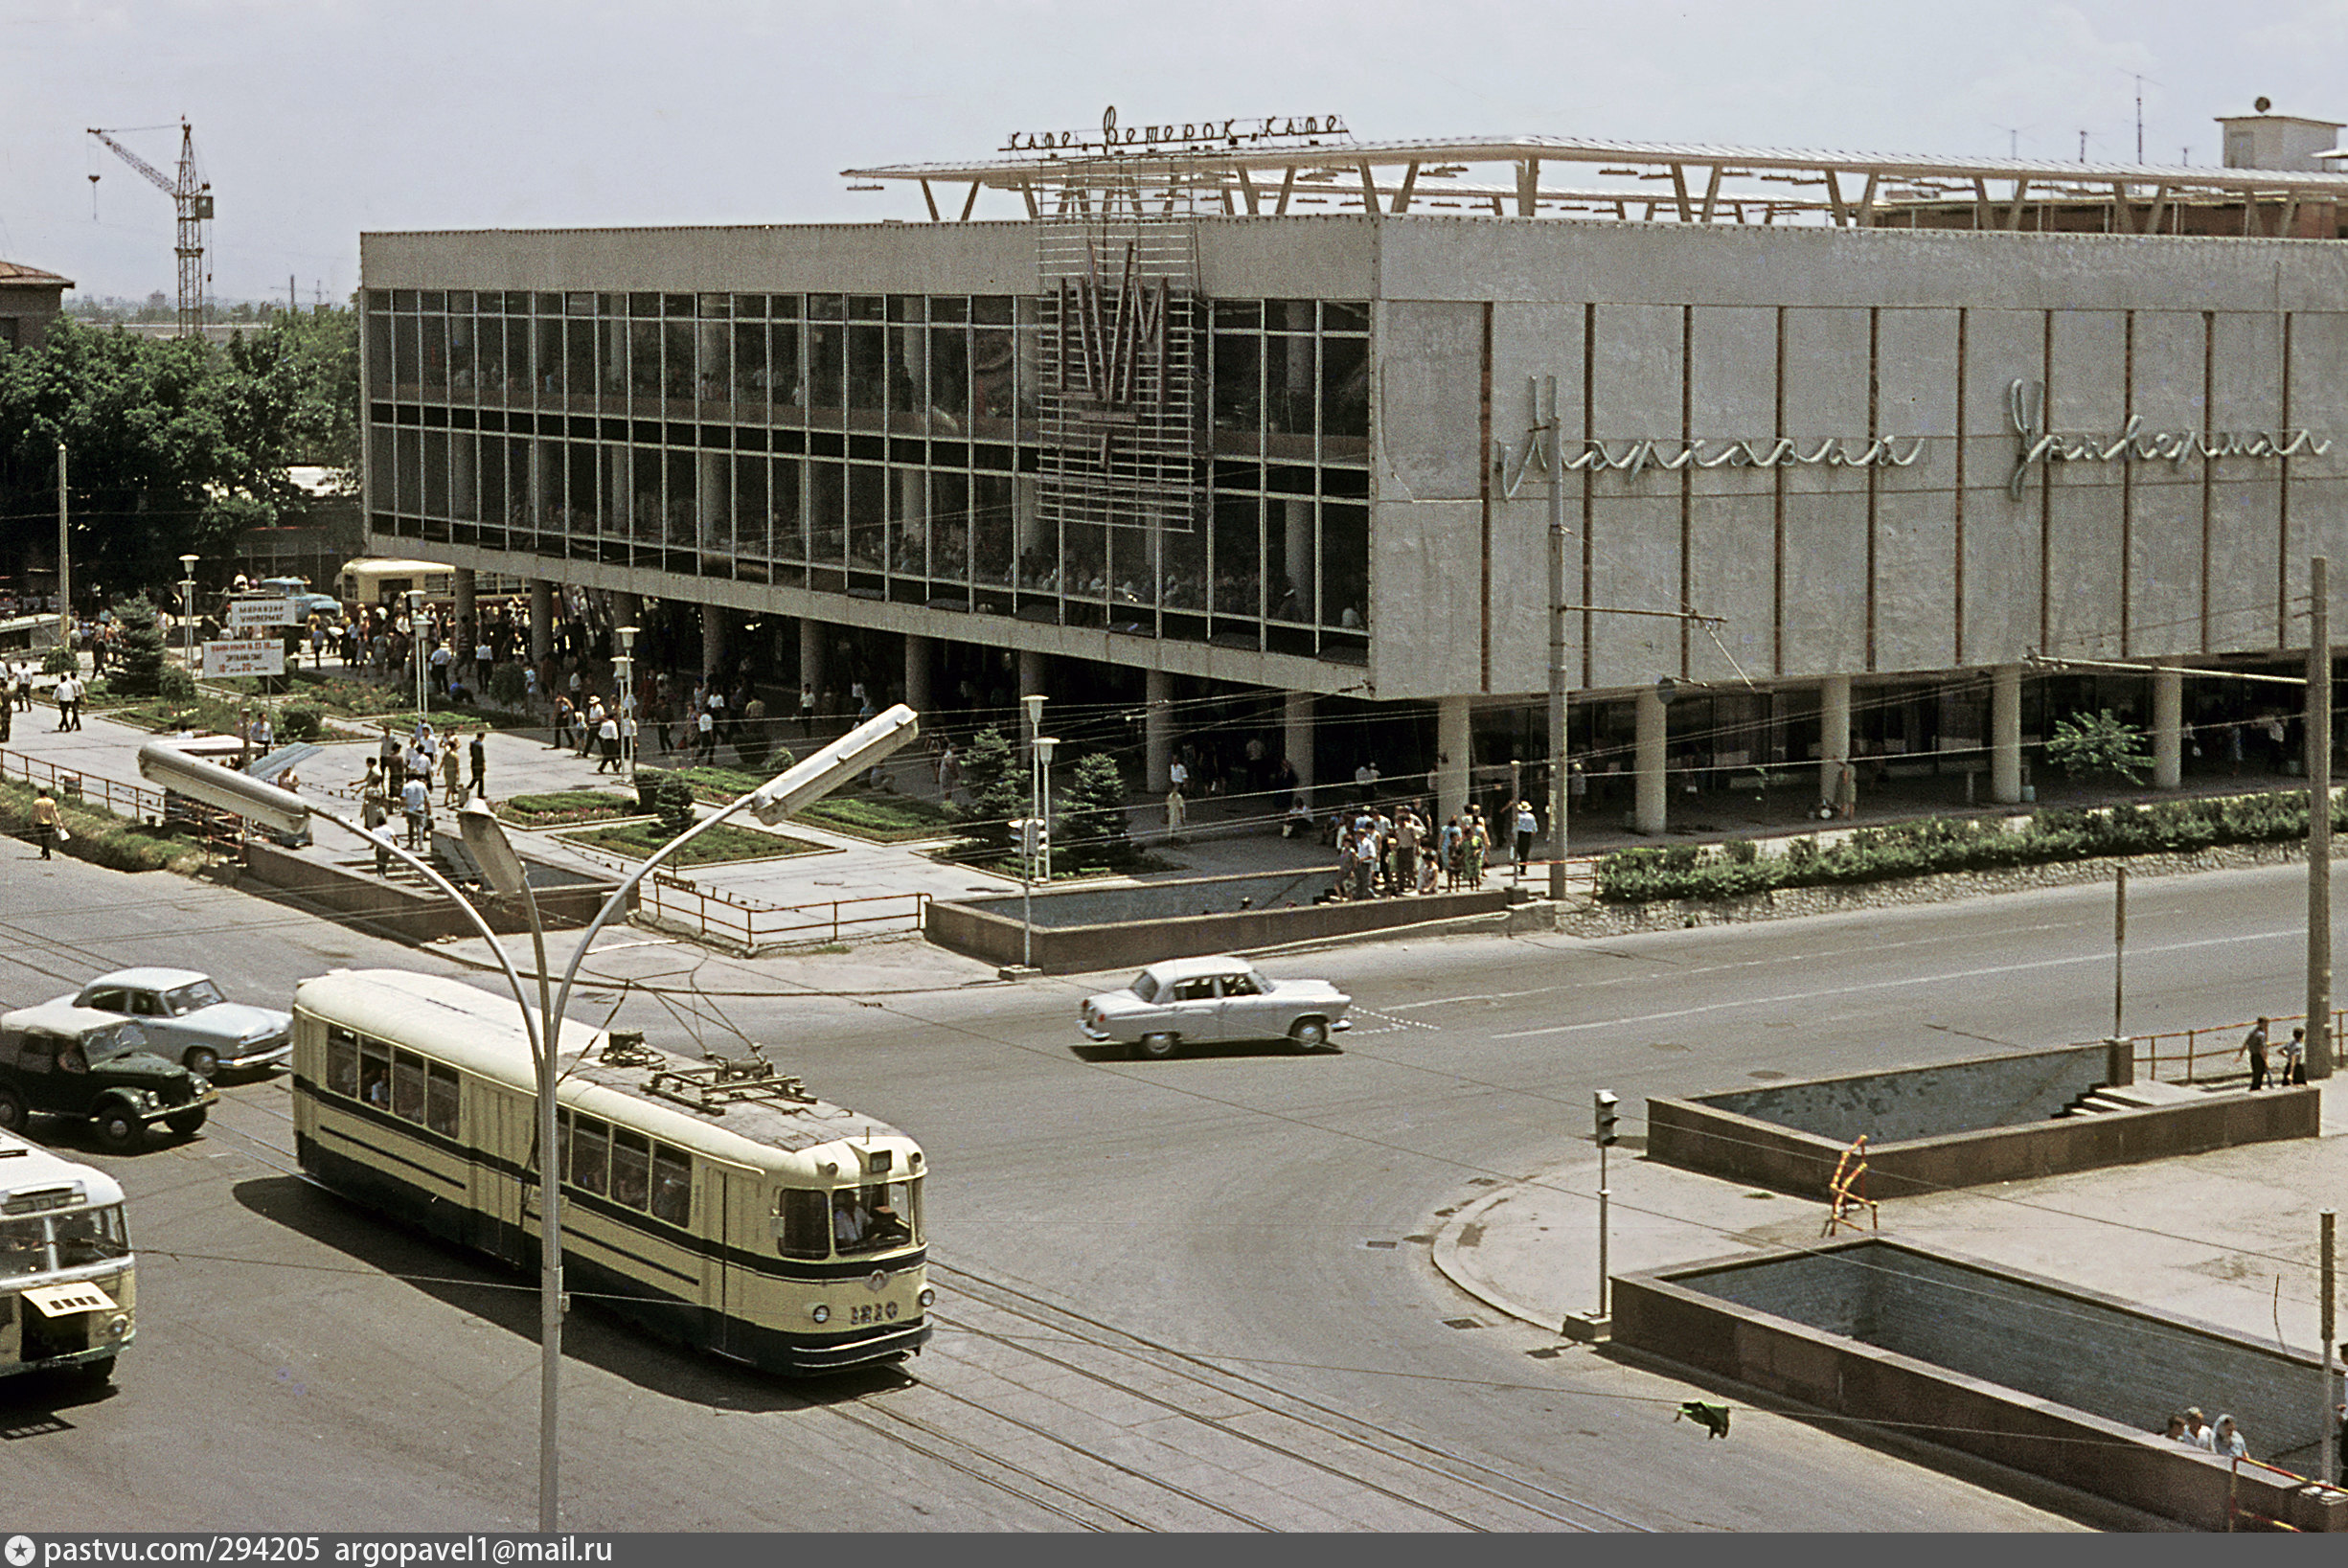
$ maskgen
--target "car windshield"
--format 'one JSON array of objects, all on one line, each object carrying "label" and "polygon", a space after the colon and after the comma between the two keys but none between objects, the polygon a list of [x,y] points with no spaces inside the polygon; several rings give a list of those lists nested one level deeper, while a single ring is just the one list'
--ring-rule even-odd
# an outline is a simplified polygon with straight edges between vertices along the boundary
[{"label": "car windshield", "polygon": [[47,1253],[46,1221],[40,1218],[0,1219],[0,1279],[43,1273],[50,1270]]},{"label": "car windshield", "polygon": [[1129,989],[1140,1001],[1148,1003],[1156,1001],[1158,986],[1152,970],[1144,969],[1133,981]]},{"label": "car windshield", "polygon": [[105,1028],[89,1030],[79,1040],[86,1060],[93,1065],[144,1050],[148,1044],[144,1033],[136,1023],[125,1022]]},{"label": "car windshield", "polygon": [[163,997],[170,1016],[177,1017],[224,1002],[225,998],[211,980],[203,979],[166,991]]}]

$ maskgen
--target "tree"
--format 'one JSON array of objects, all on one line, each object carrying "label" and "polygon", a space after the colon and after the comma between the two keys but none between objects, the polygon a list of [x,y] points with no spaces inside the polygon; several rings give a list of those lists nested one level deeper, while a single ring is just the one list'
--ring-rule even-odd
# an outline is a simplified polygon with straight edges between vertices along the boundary
[{"label": "tree", "polygon": [[2133,784],[2140,784],[2153,760],[2144,748],[2144,731],[2118,719],[2108,708],[2093,715],[2057,720],[2053,736],[2045,744],[2046,757],[2073,780],[2112,773]]},{"label": "tree", "polygon": [[1060,799],[1061,842],[1066,848],[1068,864],[1119,866],[1128,858],[1132,850],[1127,815],[1128,794],[1125,780],[1114,759],[1106,753],[1092,752],[1080,759],[1073,768]]},{"label": "tree", "polygon": [[161,693],[165,657],[165,638],[155,607],[143,594],[116,603],[115,616],[122,632],[118,661],[109,684],[114,691],[130,696],[151,696]]},{"label": "tree", "polygon": [[980,730],[960,757],[961,769],[972,802],[970,817],[965,830],[972,840],[996,851],[1011,847],[1011,822],[1033,814],[1025,769],[1019,765],[1017,756],[995,729]]}]

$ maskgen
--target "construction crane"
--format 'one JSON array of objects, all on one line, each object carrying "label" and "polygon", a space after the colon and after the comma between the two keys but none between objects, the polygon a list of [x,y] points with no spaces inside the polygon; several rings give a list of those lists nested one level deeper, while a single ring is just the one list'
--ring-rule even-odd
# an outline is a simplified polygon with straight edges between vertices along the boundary
[{"label": "construction crane", "polygon": [[[190,122],[181,119],[181,148],[176,181],[147,162],[104,129],[90,127],[87,132],[161,190],[173,197],[176,210],[177,303],[179,336],[201,335],[204,311],[206,226],[214,216],[214,199],[209,182],[203,180],[198,170]],[[92,174],[94,201],[96,174]]]}]

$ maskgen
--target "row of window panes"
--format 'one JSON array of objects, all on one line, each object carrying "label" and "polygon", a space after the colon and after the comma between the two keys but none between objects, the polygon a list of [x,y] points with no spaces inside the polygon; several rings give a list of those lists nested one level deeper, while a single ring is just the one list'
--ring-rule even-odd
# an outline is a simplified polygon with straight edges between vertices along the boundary
[{"label": "row of window panes", "polygon": [[[797,319],[1010,323],[1013,317],[1012,296],[735,294],[718,293],[369,290],[368,313],[529,316],[622,316],[638,319]],[[1370,312],[1366,302],[1297,300],[1218,300],[1211,303],[1217,330],[1259,330],[1281,332],[1368,333]]]},{"label": "row of window panes", "polygon": [[[528,318],[376,314],[368,318],[369,384],[374,393],[414,400],[535,402],[550,398],[612,406],[656,401],[679,417],[726,419],[738,408],[762,408],[816,424],[1009,440],[1014,417],[1031,415],[1037,380],[1035,333],[1009,325],[1032,326],[1033,301],[809,296],[807,315],[718,319],[610,313]],[[1328,461],[1367,461],[1369,341],[1360,331],[1311,330],[1316,302],[1218,301],[1208,369],[1218,449],[1310,460],[1316,431]],[[1319,301],[1321,320],[1366,321],[1366,307]],[[1225,328],[1223,322],[1308,322],[1302,330]],[[920,325],[924,308],[938,326]]]},{"label": "row of window panes", "polygon": [[371,510],[735,557],[807,564],[966,590],[977,586],[1149,609],[1230,615],[1361,629],[1367,623],[1368,507],[1299,496],[1220,495],[1197,530],[1150,530],[1071,522],[1056,542],[1019,525],[1013,477],[701,451],[555,442],[375,425]]},{"label": "row of window panes", "polygon": [[327,1088],[445,1136],[460,1136],[460,1082],[455,1069],[406,1050],[337,1026],[329,1029]]},{"label": "row of window panes", "polygon": [[631,1130],[565,1108],[560,1111],[559,1162],[567,1185],[680,1227],[690,1226],[693,1168],[689,1154]]}]

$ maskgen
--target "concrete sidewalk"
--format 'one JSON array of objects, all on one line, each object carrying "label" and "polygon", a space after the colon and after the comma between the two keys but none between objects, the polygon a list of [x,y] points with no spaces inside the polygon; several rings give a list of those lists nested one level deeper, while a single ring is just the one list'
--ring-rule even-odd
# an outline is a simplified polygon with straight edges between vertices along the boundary
[{"label": "concrete sidewalk", "polygon": [[[2339,1206],[2348,1170],[2348,1090],[2338,1079],[2323,1085],[2322,1137],[2251,1145],[2198,1155],[1882,1202],[1881,1231],[2135,1302],[2318,1353],[2317,1214]],[[1596,1228],[1599,1149],[1582,1141],[1552,1164],[1445,1216],[1433,1242],[1433,1261],[1454,1283],[1496,1310],[1556,1331],[1566,1316],[1597,1307]],[[1609,1274],[1619,1276],[1774,1247],[1811,1245],[1821,1239],[1826,1205],[1754,1190],[1653,1162],[1643,1155],[1644,1138],[1627,1138],[1607,1158],[1610,1203]],[[1624,1125],[1632,1126],[1639,1105],[1625,1103]]]}]

